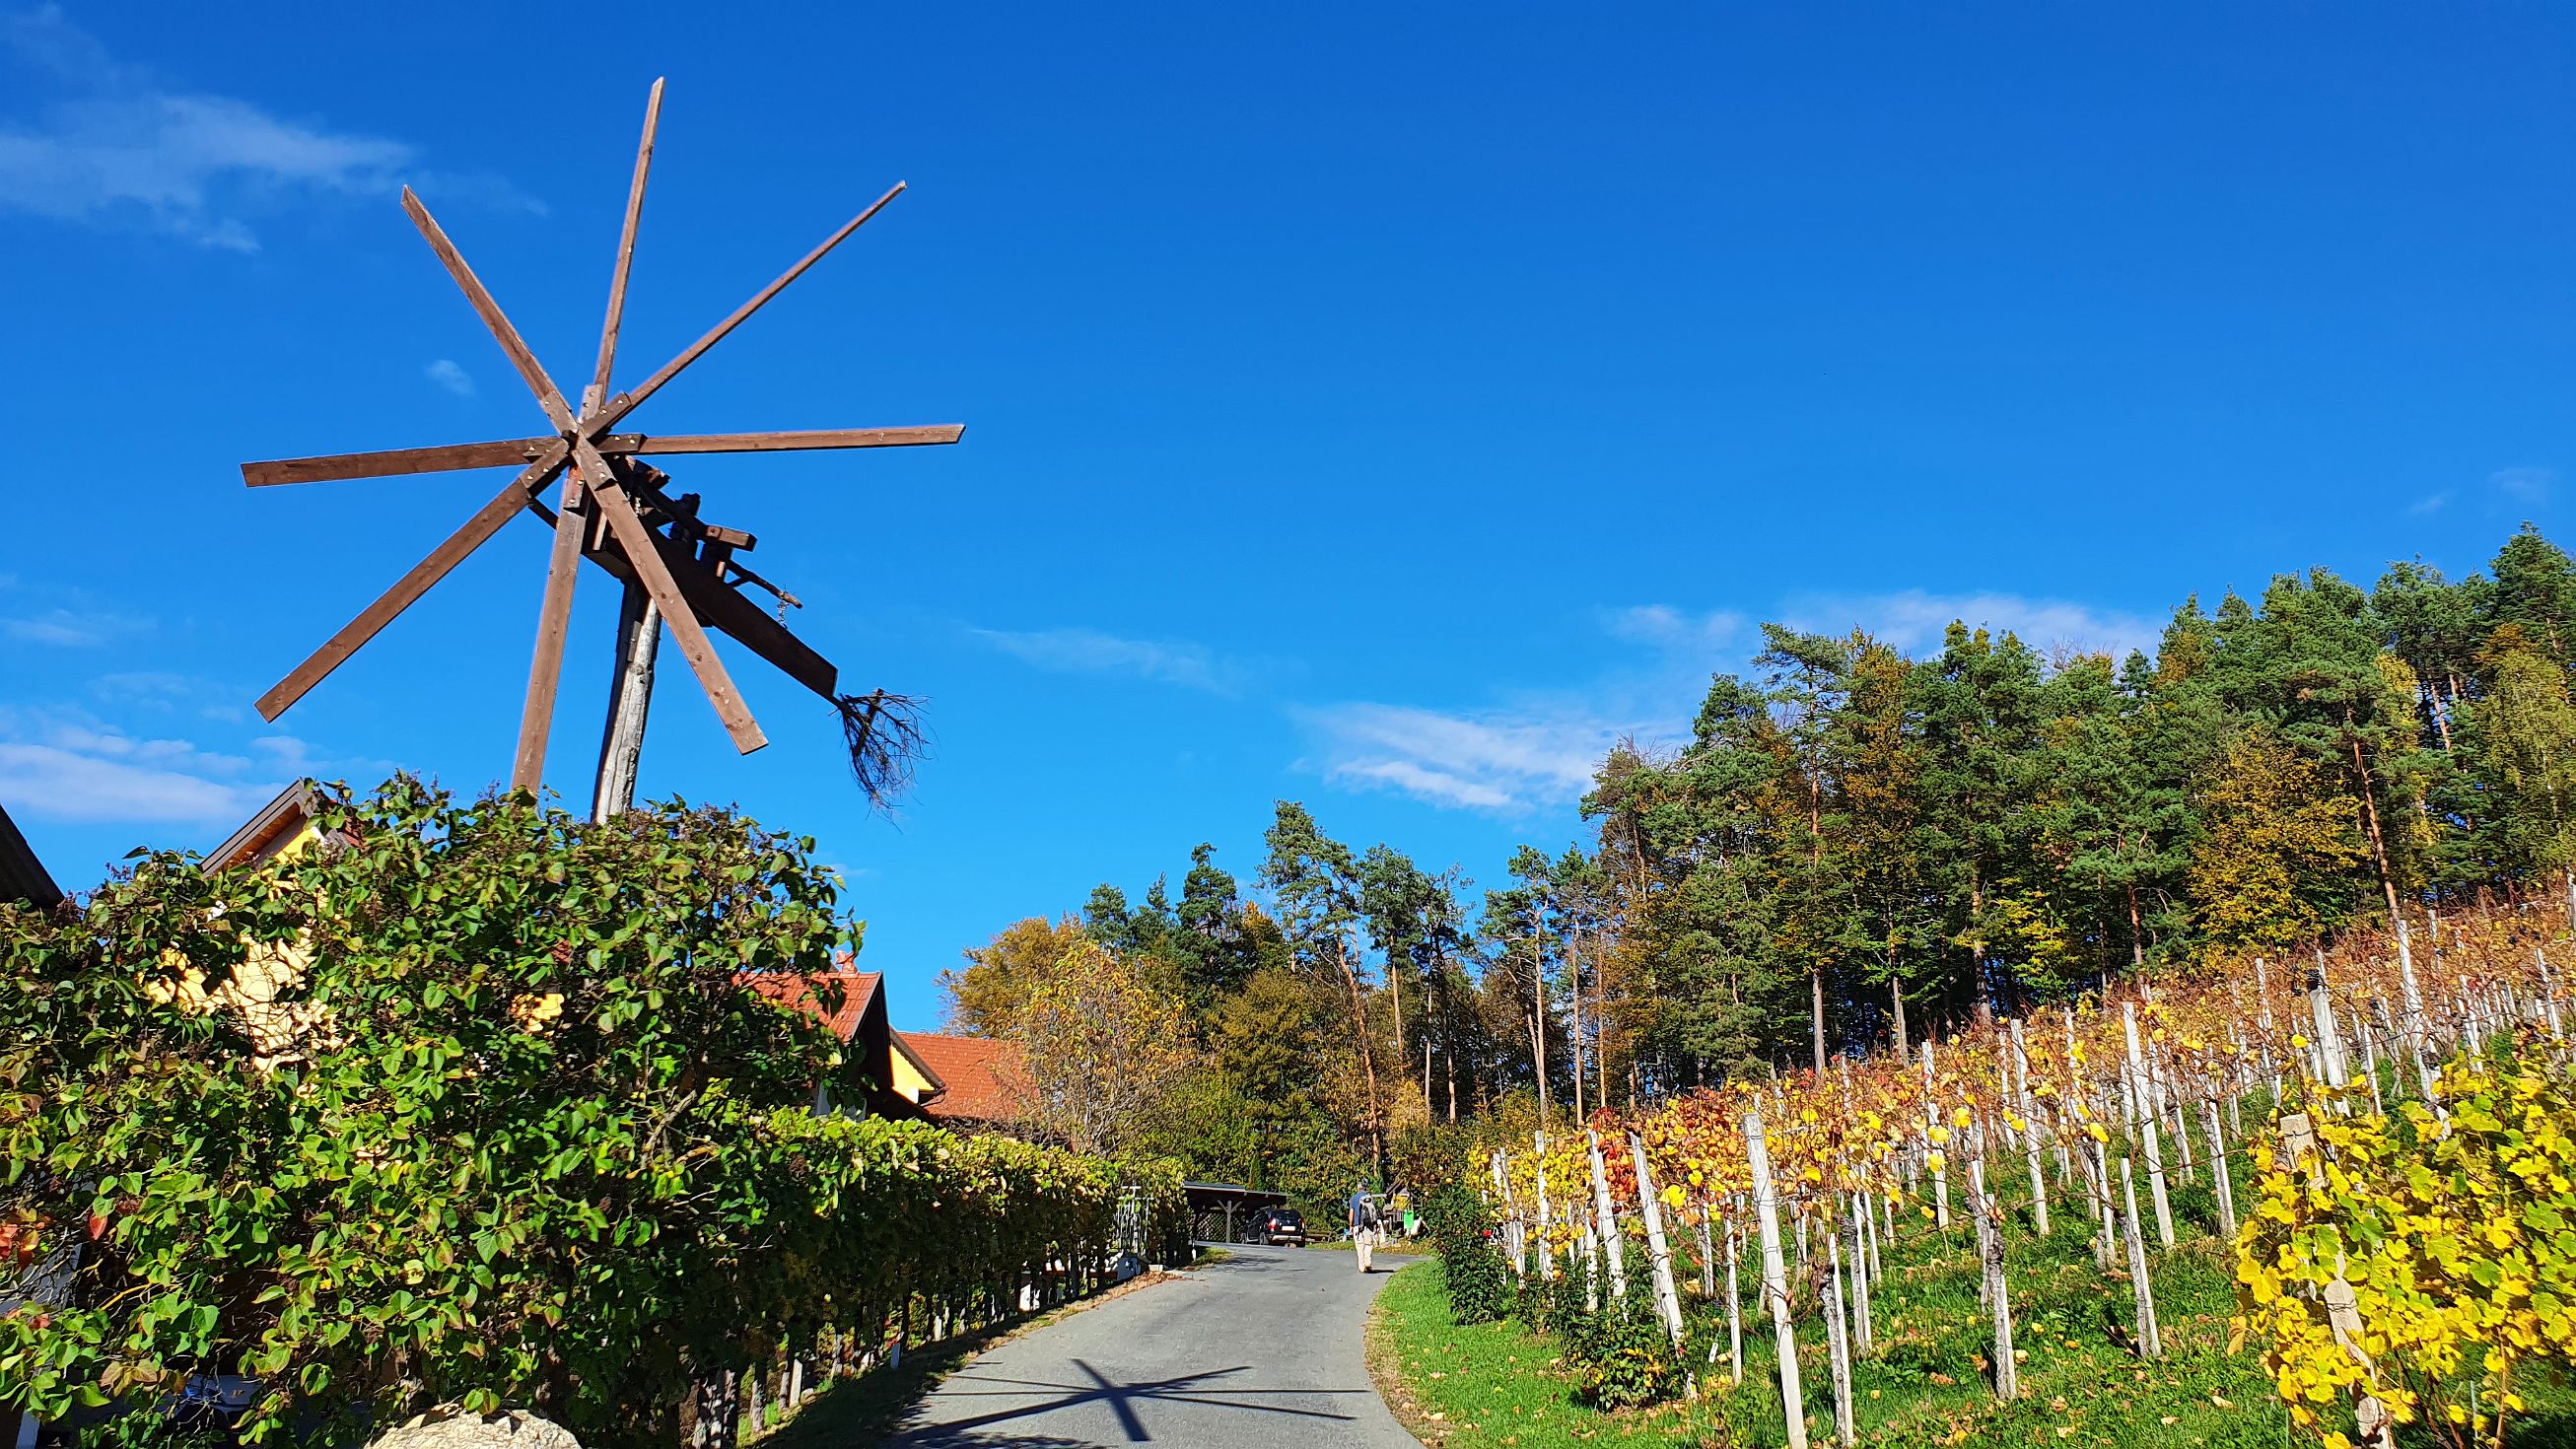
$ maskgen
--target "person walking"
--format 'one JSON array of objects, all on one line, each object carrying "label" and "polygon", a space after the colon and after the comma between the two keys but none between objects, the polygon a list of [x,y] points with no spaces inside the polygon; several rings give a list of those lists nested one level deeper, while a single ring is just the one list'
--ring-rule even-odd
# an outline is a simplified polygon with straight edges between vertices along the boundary
[{"label": "person walking", "polygon": [[1351,1237],[1359,1273],[1366,1274],[1372,1271],[1372,1248],[1375,1224],[1375,1209],[1373,1200],[1363,1185],[1355,1190],[1349,1203]]}]

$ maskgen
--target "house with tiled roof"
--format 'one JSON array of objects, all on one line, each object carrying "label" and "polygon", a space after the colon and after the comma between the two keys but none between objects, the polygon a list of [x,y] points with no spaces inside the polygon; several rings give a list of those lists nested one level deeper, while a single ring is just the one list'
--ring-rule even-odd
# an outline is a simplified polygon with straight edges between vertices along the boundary
[{"label": "house with tiled roof", "polygon": [[1031,1086],[1025,1054],[1019,1043],[1003,1039],[900,1032],[897,1037],[945,1084],[945,1092],[923,1104],[931,1120],[956,1128],[1009,1131],[1026,1117],[1025,1101]]},{"label": "house with tiled roof", "polygon": [[[830,971],[814,973],[744,973],[741,983],[770,1001],[817,1018],[841,1040],[870,1085],[863,1102],[837,1102],[826,1084],[816,1084],[814,1109],[818,1112],[853,1111],[863,1115],[918,1119],[926,1115],[925,1104],[937,1100],[945,1088],[944,1079],[890,1028],[881,973],[857,971],[845,952]],[[838,1004],[833,1004],[831,987],[838,987]]]}]

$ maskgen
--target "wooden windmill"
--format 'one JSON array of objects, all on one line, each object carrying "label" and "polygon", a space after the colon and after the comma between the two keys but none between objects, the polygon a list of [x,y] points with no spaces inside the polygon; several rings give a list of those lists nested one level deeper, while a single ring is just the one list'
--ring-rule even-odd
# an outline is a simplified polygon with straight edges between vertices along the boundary
[{"label": "wooden windmill", "polygon": [[[631,413],[904,191],[900,182],[642,383],[612,395],[609,386],[663,91],[658,79],[651,90],[616,256],[596,366],[576,413],[423,203],[405,187],[402,206],[537,399],[550,432],[529,438],[243,464],[249,487],[514,465],[517,476],[415,567],[256,702],[262,717],[273,721],[516,515],[530,512],[553,529],[553,542],[512,778],[513,789],[534,793],[540,784],[577,574],[585,557],[621,581],[628,595],[620,642],[619,697],[612,705],[596,813],[602,818],[629,803],[659,620],[666,623],[738,751],[749,753],[767,743],[705,632],[721,631],[831,703],[842,718],[855,775],[875,801],[900,784],[918,735],[908,699],[893,694],[841,694],[835,668],[741,591],[754,586],[775,596],[781,614],[797,600],[738,561],[756,542],[751,534],[703,521],[697,494],[674,495],[648,456],[924,445],[958,442],[962,425],[672,436],[616,430]],[[563,488],[552,508],[539,495],[560,474]]]}]

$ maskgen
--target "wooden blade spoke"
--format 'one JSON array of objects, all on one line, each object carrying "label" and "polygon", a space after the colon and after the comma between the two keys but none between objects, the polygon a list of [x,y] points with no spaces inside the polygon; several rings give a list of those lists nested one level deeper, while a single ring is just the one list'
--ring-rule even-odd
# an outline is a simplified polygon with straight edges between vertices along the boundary
[{"label": "wooden blade spoke", "polygon": [[525,342],[417,196],[406,186],[401,193],[403,207],[427,240],[556,427],[569,431],[576,423],[570,409]]},{"label": "wooden blade spoke", "polygon": [[654,146],[665,80],[657,78],[650,89],[645,121],[637,155],[612,278],[612,284],[592,384],[583,397],[584,415],[595,412],[607,395],[621,323],[627,285]]},{"label": "wooden blade spoke", "polygon": [[553,540],[512,779],[512,788],[535,797],[541,785],[545,754],[561,671],[587,519],[574,508],[583,491],[577,478],[566,477],[554,521]]},{"label": "wooden blade spoke", "polygon": [[751,753],[767,744],[674,578],[634,505],[602,458],[587,442],[576,442],[576,455],[591,495],[664,619],[740,753]]},{"label": "wooden blade spoke", "polygon": [[709,435],[611,435],[599,441],[604,453],[646,454],[687,454],[846,449],[951,444],[961,440],[964,425],[922,425],[906,427],[797,431]]},{"label": "wooden blade spoke", "polygon": [[505,440],[246,463],[240,465],[246,486],[254,487],[361,478],[400,476],[443,471],[500,466],[526,467],[547,456],[550,449],[559,460],[564,446],[559,437]]},{"label": "wooden blade spoke", "polygon": [[878,213],[907,187],[900,182],[720,323],[634,389],[610,400],[583,425],[595,436],[632,411]]},{"label": "wooden blade spoke", "polygon": [[[549,457],[560,458],[564,445],[559,438],[519,439],[247,463],[241,465],[246,486],[257,487],[375,477],[388,477],[498,466],[525,466]],[[684,454],[846,449],[954,444],[962,439],[963,424],[704,435],[605,434],[594,440],[603,455]]]},{"label": "wooden blade spoke", "polygon": [[262,718],[274,721],[532,501],[533,495],[563,462],[559,451],[555,457],[531,464],[391,588],[256,702]]}]

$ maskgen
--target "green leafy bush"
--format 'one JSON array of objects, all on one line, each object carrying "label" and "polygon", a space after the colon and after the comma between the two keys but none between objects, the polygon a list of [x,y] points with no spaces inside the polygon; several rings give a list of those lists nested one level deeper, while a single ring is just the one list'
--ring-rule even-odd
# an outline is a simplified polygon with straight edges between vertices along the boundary
[{"label": "green leafy bush", "polygon": [[1664,1401],[1678,1395],[1686,1378],[1683,1357],[1652,1307],[1644,1284],[1632,1282],[1624,1299],[1610,1299],[1605,1288],[1600,1312],[1567,1315],[1561,1327],[1567,1361],[1581,1396],[1596,1407],[1613,1410]]},{"label": "green leafy bush", "polygon": [[856,1101],[866,1086],[829,1029],[744,987],[749,974],[826,971],[853,935],[811,841],[778,836],[725,811],[658,805],[596,827],[510,798],[467,804],[400,778],[366,798],[324,806],[324,844],[258,868],[208,874],[180,855],[147,856],[72,912],[0,905],[0,1224],[40,1254],[76,1237],[83,1253],[66,1302],[0,1315],[0,1403],[56,1416],[72,1403],[160,1396],[191,1372],[248,1373],[269,1388],[244,1428],[331,1444],[434,1401],[534,1407],[601,1445],[672,1443],[691,1392],[833,1334],[861,1352],[1085,1290],[1111,1254],[1122,1184],[1149,1185],[1149,1238],[1186,1223],[1176,1172],[902,1123],[812,1116],[815,1085]]},{"label": "green leafy bush", "polygon": [[1511,1305],[1512,1286],[1507,1265],[1494,1239],[1495,1226],[1490,1208],[1476,1194],[1451,1184],[1433,1192],[1425,1212],[1426,1231],[1444,1264],[1444,1278],[1456,1321],[1462,1324],[1492,1321],[1505,1315]]}]

